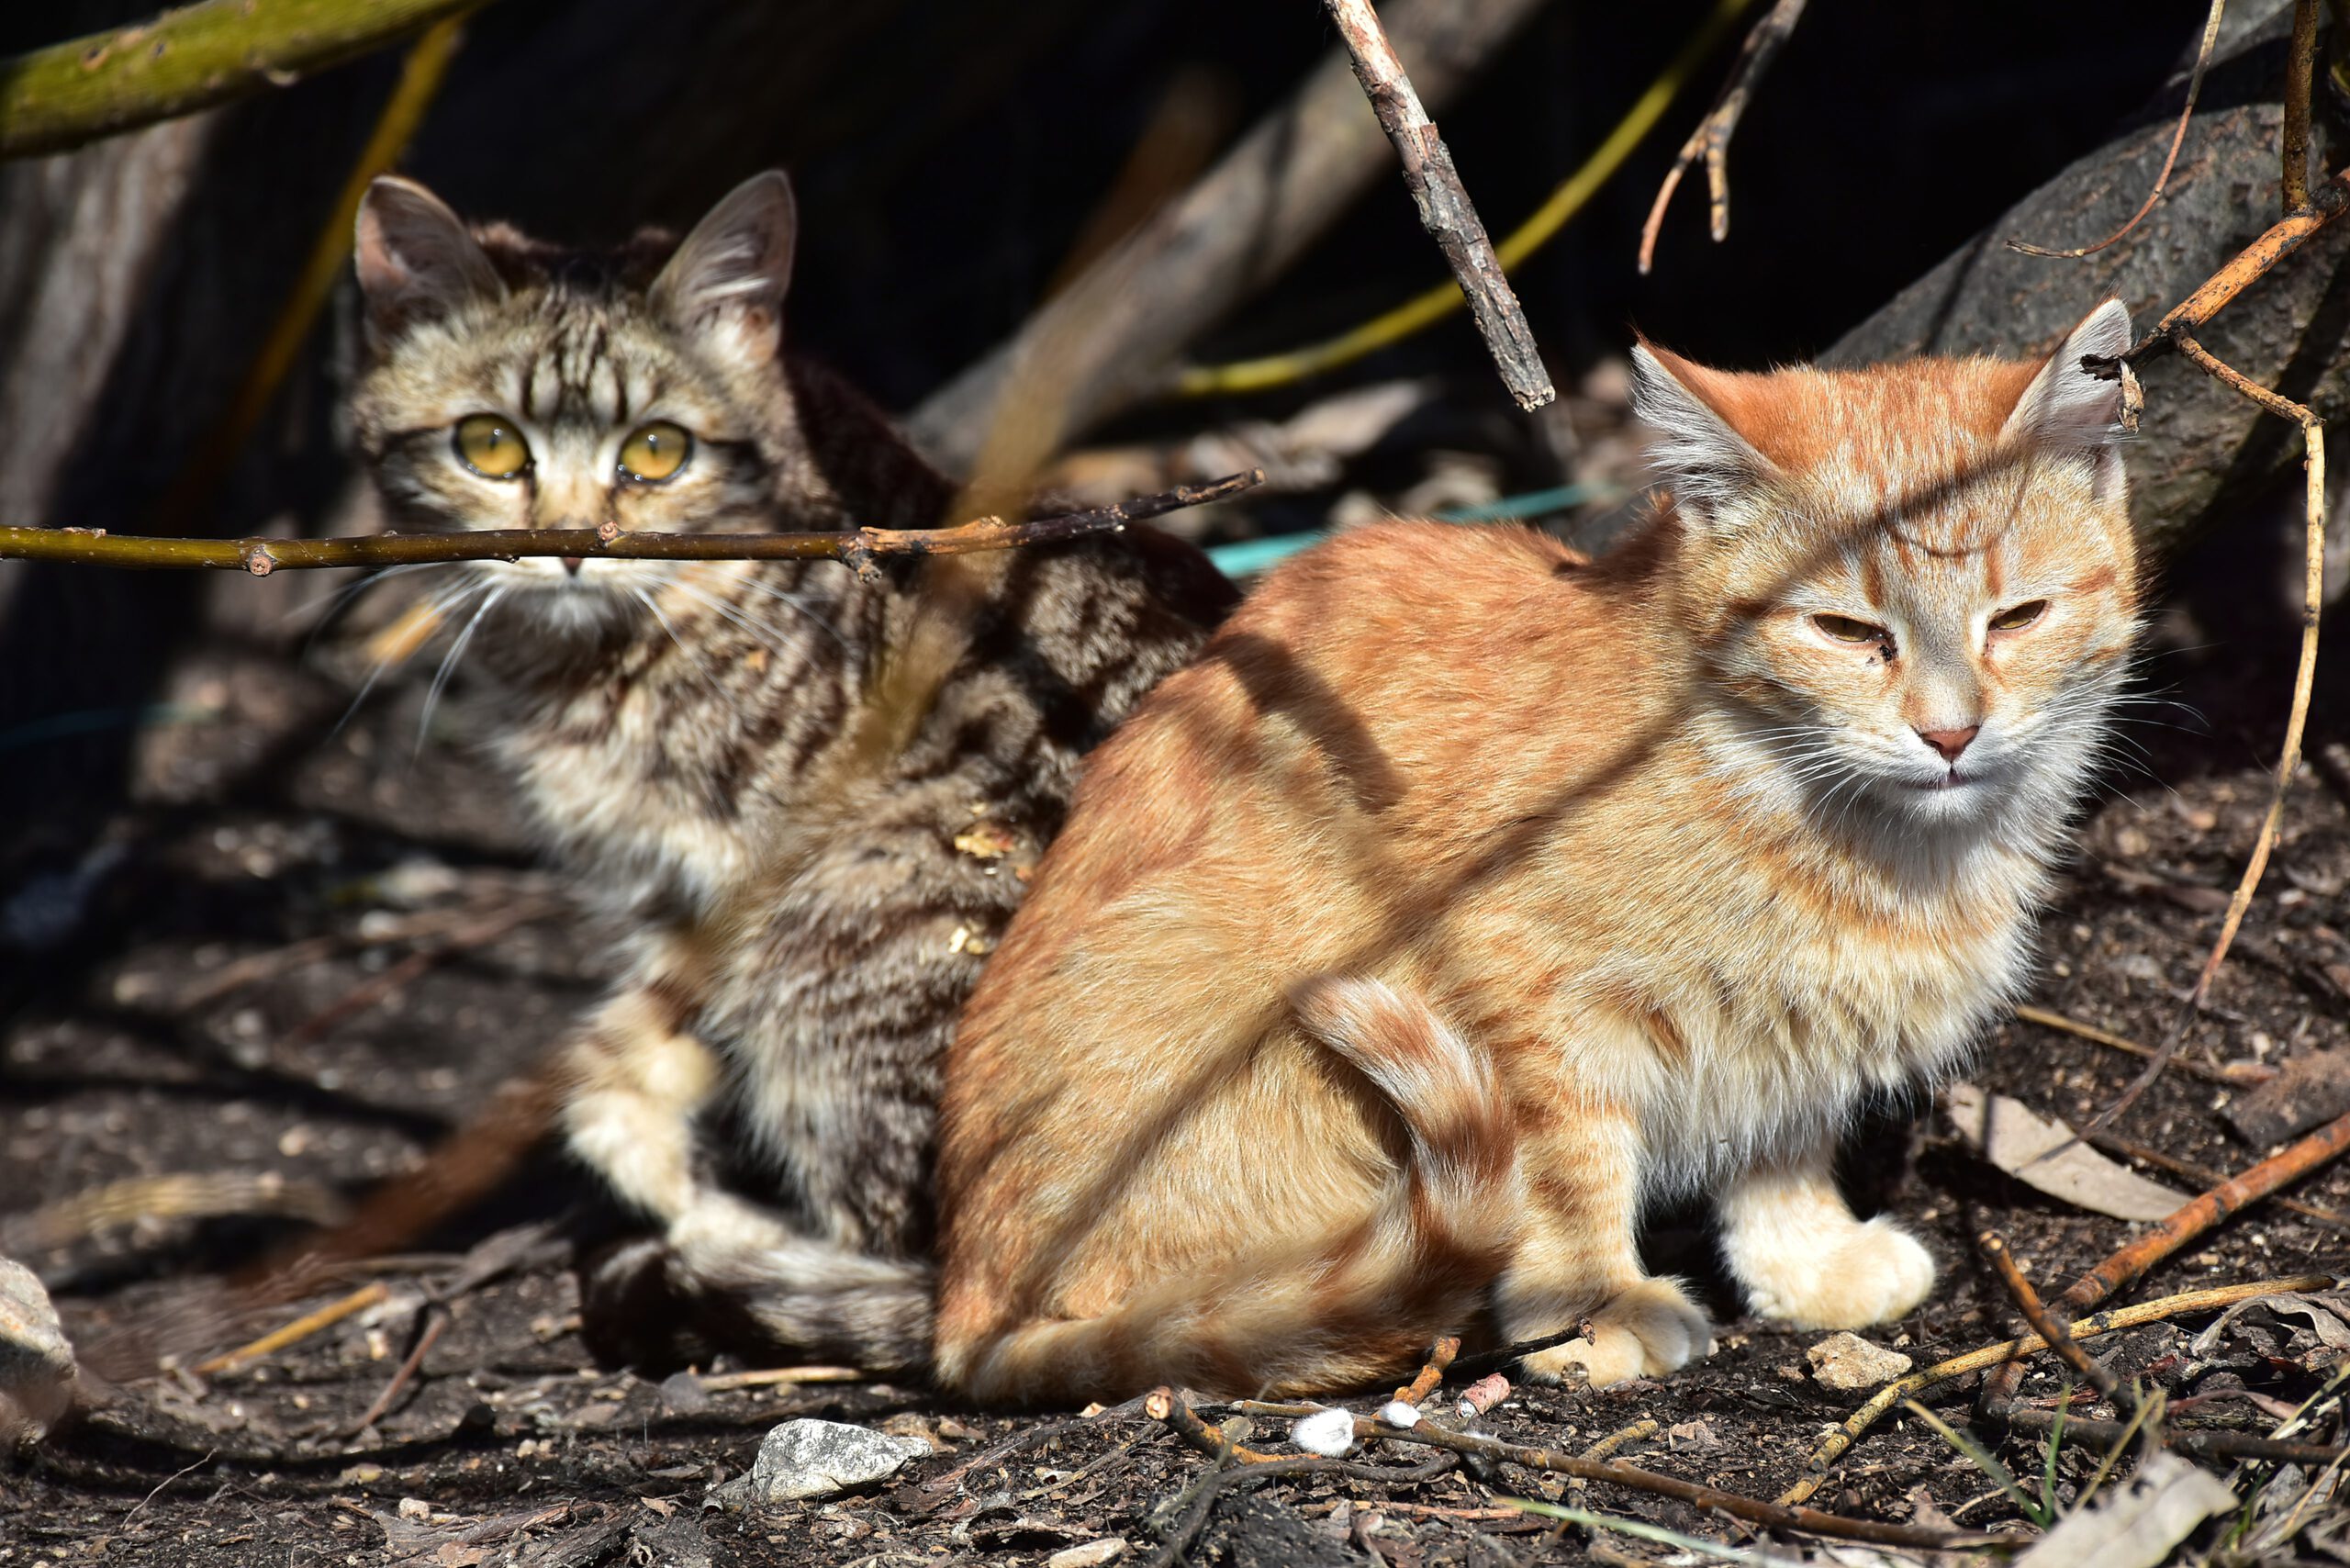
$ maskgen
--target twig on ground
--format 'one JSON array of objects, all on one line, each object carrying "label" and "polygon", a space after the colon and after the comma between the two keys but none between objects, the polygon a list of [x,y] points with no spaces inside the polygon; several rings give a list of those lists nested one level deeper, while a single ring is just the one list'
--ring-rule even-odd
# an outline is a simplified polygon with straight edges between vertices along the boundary
[{"label": "twig on ground", "polygon": [[2111,1372],[2087,1354],[2074,1339],[2065,1325],[2050,1314],[2034,1287],[2024,1275],[2003,1238],[1986,1231],[1979,1239],[1979,1245],[2019,1306],[2030,1328],[2065,1362],[2105,1398],[2119,1402],[2123,1398],[2121,1383]]},{"label": "twig on ground", "polygon": [[[2073,1314],[2087,1312],[2222,1220],[2350,1149],[2350,1115],[2344,1115],[2184,1205],[2076,1280],[2057,1301],[2058,1309]],[[2011,1399],[2024,1370],[2020,1362],[2002,1367],[1986,1380],[1982,1401],[1986,1408]]]},{"label": "twig on ground", "polygon": [[[1986,1346],[1901,1377],[1877,1393],[1822,1440],[1807,1458],[1803,1475],[1776,1500],[1782,1504],[1797,1504],[1814,1494],[1826,1480],[1832,1465],[1891,1407],[1923,1390],[1970,1373],[2016,1362],[2016,1359],[2048,1348],[2045,1340],[2034,1335]],[[2309,1275],[2192,1291],[2077,1319],[2069,1327],[2072,1338],[2078,1340],[2189,1314],[2216,1310],[2258,1296],[2333,1289],[2338,1282],[2333,1275]]]},{"label": "twig on ground", "polygon": [[[2020,1021],[2079,1037],[2141,1058],[2154,1058],[2160,1053],[2154,1048],[2050,1010],[2030,1005],[2018,1005],[2013,1011]],[[2266,1083],[2277,1076],[2278,1069],[2260,1063],[2207,1063],[2191,1058],[2177,1059],[2174,1064],[2183,1070],[2213,1081],[2241,1086]]]},{"label": "twig on ground", "polygon": [[1166,1425],[1187,1444],[1213,1458],[1250,1465],[1272,1462],[1277,1458],[1234,1444],[1220,1428],[1203,1421],[1183,1399],[1169,1387],[1161,1386],[1145,1396],[1143,1410],[1149,1417]]},{"label": "twig on ground", "polygon": [[1394,1400],[1417,1406],[1440,1386],[1447,1372],[1460,1353],[1462,1342],[1458,1336],[1444,1336],[1432,1344],[1427,1361],[1410,1383],[1397,1389]]},{"label": "twig on ground", "polygon": [[915,1489],[924,1509],[936,1507],[964,1477],[972,1471],[993,1465],[1032,1447],[1074,1432],[1102,1428],[1122,1418],[1142,1417],[1149,1395],[1146,1394],[1085,1417],[1043,1423],[1006,1438],[939,1475],[922,1481]]},{"label": "twig on ground", "polygon": [[1451,1430],[1427,1423],[1404,1431],[1372,1420],[1358,1418],[1357,1428],[1360,1439],[1420,1444],[1498,1462],[1674,1498],[1702,1509],[1717,1510],[1749,1522],[1842,1540],[1936,1550],[1986,1544],[1993,1538],[1850,1518],[1807,1507],[1774,1503],[1647,1471],[1610,1460],[1595,1460],[1508,1442],[1480,1434]]},{"label": "twig on ground", "polygon": [[705,1392],[720,1392],[756,1387],[867,1381],[873,1375],[860,1369],[839,1366],[811,1365],[762,1369],[701,1377],[697,1380]]},{"label": "twig on ground", "polygon": [[1423,227],[1443,252],[1504,383],[1522,409],[1531,410],[1552,402],[1557,397],[1518,301],[1507,282],[1483,225],[1462,184],[1449,151],[1427,113],[1369,0],[1325,0],[1348,52],[1355,74],[1396,152]]},{"label": "twig on ground", "polygon": [[379,1281],[364,1286],[348,1295],[308,1314],[241,1347],[201,1361],[191,1370],[199,1376],[210,1377],[241,1367],[297,1343],[386,1299],[389,1292]]},{"label": "twig on ground", "polygon": [[408,984],[453,956],[482,946],[522,925],[559,913],[567,906],[560,899],[520,899],[500,909],[459,926],[351,989],[332,1003],[299,1023],[277,1043],[280,1054],[290,1053],[319,1038],[339,1025],[386,1002]]},{"label": "twig on ground", "polygon": [[1807,0],[1779,0],[1749,34],[1719,99],[1684,145],[1662,184],[1642,230],[1638,269],[1644,275],[1651,271],[1654,247],[1664,214],[1686,170],[1701,155],[1705,160],[1709,185],[1711,237],[1718,243],[1726,240],[1729,230],[1729,188],[1726,152],[1753,88],[1799,20]]},{"label": "twig on ground", "polygon": [[0,160],[51,152],[214,106],[373,52],[435,21],[476,8],[483,0],[285,0],[257,8],[250,0],[205,0],[119,30],[81,37],[0,62]]},{"label": "twig on ground", "polygon": [[334,1224],[349,1212],[339,1193],[324,1183],[289,1179],[275,1171],[252,1172],[229,1170],[129,1178],[85,1190],[27,1213],[0,1216],[0,1254],[17,1255],[63,1249],[102,1232],[152,1217],[192,1219],[250,1215],[286,1216],[317,1224]]},{"label": "twig on ground", "polygon": [[[2231,1179],[2228,1173],[2124,1139],[2100,1134],[2089,1141],[2104,1150],[2179,1175],[2210,1188]],[[2267,1200],[2279,1208],[2300,1215],[2333,1228],[2350,1230],[2350,1214],[2299,1200],[2273,1195]]]},{"label": "twig on ground", "polygon": [[[2197,56],[2175,131],[2163,166],[2140,208],[2117,231],[2087,246],[2066,250],[2045,249],[2011,237],[2004,242],[2009,249],[2030,255],[2053,259],[2081,259],[2110,247],[2130,234],[2158,204],[2165,193],[2195,109],[2220,29],[2226,0],[2211,0]],[[2304,167],[2306,162],[2306,127],[2307,77],[2302,82]],[[2305,175],[2299,197],[2288,196],[2288,208],[2301,205],[2307,198]],[[2304,6],[2311,6],[2314,0],[2301,0]]]},{"label": "twig on ground", "polygon": [[960,554],[1065,542],[1122,530],[1131,523],[1235,495],[1263,481],[1259,468],[1200,486],[1182,486],[1130,502],[1015,522],[991,516],[943,529],[689,535],[594,530],[488,530],[444,534],[397,534],[315,540],[253,538],[229,541],[122,536],[70,528],[0,526],[0,557],[136,567],[236,569],[264,577],[274,570],[564,556],[676,560],[835,559],[865,571],[876,557]]},{"label": "twig on ground", "polygon": [[427,1300],[419,1309],[421,1319],[415,1343],[379,1395],[344,1434],[352,1438],[375,1425],[389,1409],[401,1392],[418,1373],[426,1354],[442,1337],[452,1319],[447,1308],[442,1303]]},{"label": "twig on ground", "polygon": [[[1582,1458],[1595,1462],[1606,1460],[1628,1445],[1651,1438],[1660,1430],[1660,1423],[1652,1417],[1644,1417],[1606,1436],[1583,1450]],[[1585,1506],[1586,1482],[1583,1477],[1570,1478],[1567,1490],[1567,1501],[1571,1506],[1580,1509]]]}]

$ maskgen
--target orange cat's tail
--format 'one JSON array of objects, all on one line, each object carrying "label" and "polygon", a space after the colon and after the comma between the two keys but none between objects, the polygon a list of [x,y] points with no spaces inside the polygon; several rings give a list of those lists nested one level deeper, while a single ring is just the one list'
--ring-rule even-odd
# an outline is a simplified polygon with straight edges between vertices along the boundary
[{"label": "orange cat's tail", "polygon": [[960,1334],[950,1311],[936,1346],[941,1379],[985,1400],[1013,1402],[1110,1397],[1163,1383],[1225,1395],[1305,1394],[1353,1387],[1408,1368],[1432,1339],[1472,1316],[1515,1247],[1518,1199],[1515,1124],[1490,1064],[1432,1014],[1424,1002],[1372,980],[1314,981],[1292,998],[1305,1029],[1360,1070],[1390,1102],[1411,1140],[1407,1166],[1393,1193],[1360,1222],[1321,1242],[1251,1256],[1214,1275],[1169,1282],[1095,1319],[1001,1324]]}]

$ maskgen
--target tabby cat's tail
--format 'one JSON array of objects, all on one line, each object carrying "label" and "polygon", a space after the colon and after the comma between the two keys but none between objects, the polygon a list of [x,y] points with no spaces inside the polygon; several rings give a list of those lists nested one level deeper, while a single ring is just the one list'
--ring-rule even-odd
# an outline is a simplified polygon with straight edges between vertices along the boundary
[{"label": "tabby cat's tail", "polygon": [[1292,999],[1306,1031],[1352,1063],[1388,1100],[1408,1133],[1411,1149],[1400,1182],[1372,1212],[1337,1236],[1241,1260],[1214,1275],[1169,1282],[1094,1319],[1024,1322],[957,1338],[944,1327],[936,1348],[940,1380],[984,1400],[1009,1402],[1103,1398],[1164,1383],[1225,1395],[1312,1394],[1360,1385],[1414,1364],[1431,1340],[1472,1316],[1514,1249],[1519,1204],[1515,1124],[1490,1063],[1434,1016],[1423,1002],[1373,980],[1315,981]]}]

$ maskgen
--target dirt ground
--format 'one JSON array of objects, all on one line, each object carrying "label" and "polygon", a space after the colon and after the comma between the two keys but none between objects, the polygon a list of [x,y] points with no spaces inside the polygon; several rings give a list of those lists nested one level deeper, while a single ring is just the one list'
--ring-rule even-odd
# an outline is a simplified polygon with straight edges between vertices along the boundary
[{"label": "dirt ground", "polygon": [[[135,799],[94,851],[5,890],[12,965],[0,1094],[0,1247],[40,1271],[95,1374],[88,1408],[42,1448],[0,1463],[0,1563],[172,1564],[988,1562],[1012,1568],[1113,1538],[1147,1560],[1207,1463],[1143,1416],[1003,1417],[878,1381],[722,1388],[597,1367],[582,1344],[562,1224],[578,1187],[552,1157],[420,1250],[249,1322],[207,1320],[206,1282],[252,1260],[301,1222],[252,1208],[317,1212],[394,1172],[553,1041],[596,991],[599,952],[515,831],[507,791],[470,756],[453,715],[418,740],[420,690],[381,696],[338,733],[348,689],[265,646],[221,639],[186,664],[144,724]],[[2176,610],[2157,625],[2143,766],[2114,772],[2046,927],[2040,1003],[2143,1040],[2159,1037],[2210,940],[2263,808],[2286,685],[2274,666]],[[1719,1352],[1666,1382],[1592,1392],[1522,1389],[1476,1424],[1504,1438],[1575,1451],[1644,1417],[1657,1426],[1619,1458],[1765,1498],[1793,1481],[1816,1439],[1864,1398],[1816,1382],[1806,1350],[1819,1338],[1743,1317],[1692,1215],[1660,1220],[1651,1261],[1699,1280],[1721,1324]],[[1555,1477],[1443,1465],[1404,1478],[1311,1473],[1220,1492],[1187,1559],[1240,1564],[1663,1561],[1671,1550],[1621,1536],[1595,1540],[1497,1508],[1499,1497],[1560,1495]],[[1974,1238],[1995,1228],[2052,1290],[2116,1248],[2133,1227],[2050,1199],[1985,1163],[1931,1108],[1913,1123],[1889,1115],[1852,1150],[1855,1186],[1923,1233],[1944,1272],[1926,1307],[1869,1337],[1925,1364],[2006,1336],[2013,1313]],[[2188,1051],[2204,1061],[2275,1061],[2350,1041],[2350,779],[2297,786],[2275,864]],[[2340,1360],[2290,1318],[2251,1312],[2190,1354],[2211,1314],[2103,1342],[2208,1421],[2266,1432]],[[2029,1528],[1985,1474],[1912,1417],[1886,1420],[1844,1458],[1814,1503],[1858,1518],[2003,1530]],[[925,1439],[937,1451],[877,1488],[824,1503],[705,1510],[710,1485],[745,1468],[768,1427],[798,1415],[862,1423]],[[2331,1219],[2263,1204],[2162,1266],[2128,1296],[2350,1268],[2350,1166],[2334,1165],[2291,1193]],[[1975,1081],[2076,1124],[2117,1094],[2140,1064],[2106,1047],[2014,1022],[1989,1040]],[[125,1177],[274,1173],[274,1195],[229,1216],[112,1223],[84,1238],[37,1235],[32,1213]],[[2113,1131],[2176,1159],[2232,1172],[2256,1159],[2220,1114],[2237,1089],[2173,1070]],[[167,1341],[184,1368],[373,1280],[380,1302],[290,1347],[226,1371],[102,1382]],[[1588,1506],[1721,1539],[1726,1522],[1653,1496],[1593,1486]],[[2350,1562],[2350,1518],[2318,1508],[2270,1561]],[[1986,1433],[2011,1468],[2037,1478],[2041,1442]],[[2071,1446],[2058,1472],[2068,1502],[2102,1454]],[[419,1369],[372,1422],[361,1423],[425,1333]],[[1929,1395],[1946,1419],[1964,1424],[1972,1378]],[[1391,1470],[1422,1464],[1430,1450],[1393,1448],[1360,1457]],[[1253,1441],[1287,1453],[1284,1423],[1259,1419]],[[2060,1386],[2042,1366],[2023,1391],[2045,1403]],[[2205,1182],[2148,1168],[2186,1193]]]}]

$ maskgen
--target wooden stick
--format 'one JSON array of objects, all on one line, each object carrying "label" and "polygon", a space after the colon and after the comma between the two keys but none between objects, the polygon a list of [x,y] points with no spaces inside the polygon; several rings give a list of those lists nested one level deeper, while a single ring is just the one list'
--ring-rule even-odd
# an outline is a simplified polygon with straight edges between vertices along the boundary
[{"label": "wooden stick", "polygon": [[[2226,0],[2211,0],[2198,53],[2178,118],[2163,166],[2140,208],[2117,231],[2090,245],[2070,250],[2049,250],[2012,238],[2005,241],[2009,249],[2032,256],[2054,259],[2080,259],[2114,245],[2128,235],[2153,210],[2165,193],[2189,124],[2218,37]],[[2307,197],[2305,174],[2300,200],[2288,199],[2288,209],[2304,204]],[[2304,118],[2303,162],[2306,165],[2306,122]],[[2302,103],[2306,111],[2306,78]]]},{"label": "wooden stick", "polygon": [[[2102,1149],[2188,1179],[2209,1188],[2229,1180],[2229,1173],[2110,1135],[2100,1135],[2090,1141]],[[2337,1228],[2350,1230],[2350,1214],[2291,1198],[2274,1196],[2269,1200],[2277,1206]]]},{"label": "wooden stick", "polygon": [[442,1336],[453,1318],[445,1306],[436,1302],[427,1302],[422,1308],[425,1319],[415,1344],[375,1401],[346,1431],[346,1437],[355,1437],[371,1427],[386,1414],[400,1393],[419,1372],[425,1356]]},{"label": "wooden stick", "polygon": [[[2087,1311],[2225,1218],[2350,1149],[2350,1116],[2345,1114],[2190,1202],[2081,1276],[2060,1298],[2058,1305],[2070,1314]],[[1986,1407],[2011,1398],[2024,1371],[2019,1363],[2003,1367],[1986,1382],[1983,1402]]]},{"label": "wooden stick", "polygon": [[1987,1231],[1978,1239],[1981,1247],[2020,1310],[2029,1327],[2079,1375],[2110,1401],[2121,1398],[2121,1385],[2112,1372],[2081,1349],[2065,1326],[2050,1313],[2033,1286],[2025,1276],[2001,1237]]},{"label": "wooden stick", "polygon": [[1263,481],[1263,469],[1254,469],[1203,485],[1181,487],[1121,504],[1015,522],[990,517],[943,529],[687,535],[602,530],[487,530],[442,534],[400,534],[315,540],[252,538],[235,540],[131,537],[80,529],[0,526],[0,557],[136,567],[236,569],[262,577],[278,570],[564,556],[702,561],[723,560],[836,559],[865,571],[876,556],[958,554],[1063,542],[1120,531],[1129,524],[1239,493]]},{"label": "wooden stick", "polygon": [[387,1298],[387,1288],[377,1281],[241,1347],[198,1363],[192,1371],[207,1377],[285,1349]]},{"label": "wooden stick", "polygon": [[1752,1523],[1843,1540],[1938,1550],[1986,1544],[1998,1539],[1850,1518],[1803,1506],[1770,1502],[1641,1469],[1612,1460],[1597,1460],[1506,1442],[1480,1434],[1455,1431],[1427,1423],[1403,1431],[1366,1418],[1357,1418],[1358,1439],[1415,1443],[1585,1480],[1602,1482],[1683,1501],[1697,1508],[1717,1510]]},{"label": "wooden stick", "polygon": [[2281,147],[2281,203],[2286,213],[2295,212],[2310,204],[2309,166],[2311,92],[2317,50],[2318,0],[2296,0],[2290,43],[2288,53]]},{"label": "wooden stick", "polygon": [[1531,410],[1554,401],[1556,395],[1517,299],[1508,283],[1483,223],[1463,186],[1450,153],[1412,85],[1369,0],[1326,0],[1326,6],[1348,49],[1357,78],[1397,154],[1422,224],[1446,257],[1504,382],[1521,409]]},{"label": "wooden stick", "polygon": [[1720,98],[1684,145],[1662,184],[1642,230],[1638,265],[1643,276],[1651,271],[1653,251],[1662,218],[1686,170],[1701,154],[1705,159],[1709,184],[1711,237],[1718,243],[1726,240],[1729,230],[1729,188],[1726,152],[1753,88],[1799,20],[1807,0],[1779,0],[1749,34]]},{"label": "wooden stick", "polygon": [[1461,1340],[1458,1336],[1446,1336],[1434,1342],[1425,1364],[1411,1383],[1396,1391],[1394,1400],[1417,1406],[1441,1385],[1445,1374],[1460,1351]]},{"label": "wooden stick", "polygon": [[1143,1411],[1148,1417],[1164,1423],[1187,1444],[1214,1459],[1233,1461],[1242,1464],[1273,1463],[1277,1457],[1235,1445],[1219,1428],[1203,1422],[1182,1397],[1163,1384],[1144,1397]]},{"label": "wooden stick", "polygon": [[443,17],[475,8],[480,0],[205,0],[163,13],[151,22],[69,40],[0,62],[0,160],[58,151],[240,98],[369,53]]},{"label": "wooden stick", "polygon": [[2134,363],[2177,347],[2177,336],[2200,328],[2244,290],[2350,207],[2350,168],[2336,174],[2311,196],[2309,203],[2272,226],[2157,322],[2156,326],[2123,356]]},{"label": "wooden stick", "polygon": [[[1890,1408],[1925,1389],[1978,1371],[2000,1366],[2048,1348],[2046,1340],[2035,1334],[1979,1348],[1901,1378],[1886,1385],[1826,1437],[1807,1459],[1804,1475],[1776,1500],[1783,1504],[1799,1503],[1823,1484],[1833,1463]],[[2188,1292],[2079,1319],[2070,1326],[2070,1336],[2078,1340],[2196,1312],[2217,1310],[2256,1296],[2331,1290],[2340,1282],[2333,1275],[2307,1275]]]},{"label": "wooden stick", "polygon": [[699,1378],[699,1386],[706,1392],[721,1392],[755,1387],[857,1382],[867,1380],[872,1375],[856,1367],[810,1365],[754,1370]]},{"label": "wooden stick", "polygon": [[[2013,1010],[2018,1020],[2085,1039],[2123,1053],[2149,1059],[2160,1054],[2152,1047],[2058,1013],[2031,1005],[2019,1005]],[[2256,1063],[2212,1064],[2188,1058],[2176,1063],[2181,1070],[2208,1080],[2238,1086],[2262,1084],[2277,1077],[2278,1069]]]}]

